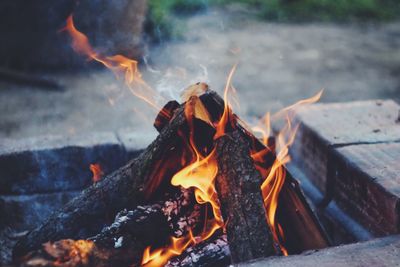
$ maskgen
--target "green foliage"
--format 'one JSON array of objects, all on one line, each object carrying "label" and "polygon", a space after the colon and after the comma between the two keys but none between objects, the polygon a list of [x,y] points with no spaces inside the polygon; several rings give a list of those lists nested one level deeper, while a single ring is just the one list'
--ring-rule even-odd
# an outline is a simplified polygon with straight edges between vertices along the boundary
[{"label": "green foliage", "polygon": [[175,38],[179,38],[184,30],[185,26],[179,19],[177,15],[188,14],[192,14],[206,9],[208,5],[208,0],[148,0],[148,12],[146,26],[146,31],[153,40],[157,42],[168,39]]},{"label": "green foliage", "polygon": [[222,6],[233,3],[240,3],[258,11],[260,19],[288,22],[307,21],[333,21],[340,22],[353,21],[388,20],[400,18],[400,0],[148,0],[149,7],[148,20],[146,31],[152,36],[154,40],[162,40],[168,38],[175,38],[180,36],[185,27],[184,23],[180,23],[177,15],[188,14],[193,14],[206,9],[209,6]]},{"label": "green foliage", "polygon": [[272,0],[270,1],[265,1],[261,8],[260,14],[263,18],[284,21],[357,21],[380,20],[389,20],[399,17],[400,7],[400,2],[396,0]]}]

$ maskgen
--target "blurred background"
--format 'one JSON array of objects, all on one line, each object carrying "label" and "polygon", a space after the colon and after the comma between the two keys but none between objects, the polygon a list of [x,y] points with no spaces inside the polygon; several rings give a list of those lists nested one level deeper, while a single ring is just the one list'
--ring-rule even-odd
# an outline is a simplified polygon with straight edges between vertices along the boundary
[{"label": "blurred background", "polygon": [[179,98],[180,92],[190,84],[200,81],[209,83],[212,89],[222,92],[230,69],[234,64],[238,65],[233,81],[240,103],[237,112],[248,119],[260,117],[268,111],[275,111],[298,100],[312,96],[324,87],[323,102],[339,102],[379,98],[400,101],[400,2],[396,0],[247,0],[68,0],[29,0],[2,0],[0,7],[0,138],[18,138],[50,134],[71,134],[127,128],[144,130],[151,129],[156,111],[131,94],[112,72],[101,65],[75,53],[71,47],[71,39],[63,29],[68,16],[73,12],[76,28],[86,34],[97,52],[106,55],[121,54],[140,61],[139,68],[145,81],[167,99]]}]

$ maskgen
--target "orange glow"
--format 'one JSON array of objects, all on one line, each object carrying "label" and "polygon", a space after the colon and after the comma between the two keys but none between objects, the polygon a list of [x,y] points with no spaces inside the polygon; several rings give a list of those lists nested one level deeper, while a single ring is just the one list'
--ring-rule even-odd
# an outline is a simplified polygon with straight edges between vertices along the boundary
[{"label": "orange glow", "polygon": [[55,258],[55,261],[53,262],[54,266],[65,266],[69,264],[72,266],[78,263],[85,265],[89,264],[89,258],[90,254],[94,248],[94,244],[93,241],[83,240],[77,240],[65,239],[60,241],[52,242],[48,242],[43,245],[43,249],[51,256]]},{"label": "orange glow", "polygon": [[[285,165],[290,162],[289,149],[295,139],[296,133],[299,125],[292,126],[292,121],[295,111],[302,106],[313,103],[319,100],[322,94],[322,90],[314,96],[308,99],[302,100],[282,110],[271,116],[267,113],[262,120],[263,122],[253,128],[254,131],[261,132],[263,136],[262,140],[265,145],[268,146],[268,138],[271,133],[271,120],[275,121],[283,117],[285,118],[285,126],[278,132],[276,139],[276,158],[270,170],[261,170],[261,172],[265,177],[261,187],[266,212],[267,220],[270,226],[274,240],[280,246],[281,252],[285,255],[289,254],[279,240],[284,240],[284,235],[283,230],[276,222],[275,217],[278,204],[278,198],[286,177],[286,172]],[[263,154],[269,152],[266,150],[252,153],[253,160],[258,161],[262,160]]]},{"label": "orange glow", "polygon": [[90,170],[92,173],[93,174],[92,179],[93,183],[95,183],[101,180],[101,179],[104,174],[101,168],[100,164],[96,163],[94,164],[90,164]]},{"label": "orange glow", "polygon": [[72,48],[78,53],[86,56],[91,59],[101,63],[105,66],[113,71],[116,76],[124,78],[126,85],[133,94],[147,103],[158,111],[162,109],[156,104],[159,99],[163,101],[162,97],[145,82],[142,78],[142,76],[138,69],[138,63],[136,60],[130,59],[122,55],[105,56],[98,53],[93,49],[87,37],[81,32],[77,30],[74,24],[72,14],[67,18],[66,26],[63,30],[67,31],[72,38]]}]

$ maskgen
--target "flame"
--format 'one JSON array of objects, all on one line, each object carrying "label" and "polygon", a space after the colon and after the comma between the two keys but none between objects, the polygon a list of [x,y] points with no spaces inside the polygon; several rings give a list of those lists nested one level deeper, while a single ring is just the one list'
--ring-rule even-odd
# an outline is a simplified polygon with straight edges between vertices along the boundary
[{"label": "flame", "polygon": [[214,140],[224,135],[228,122],[233,119],[232,113],[231,109],[229,105],[228,96],[229,93],[232,88],[232,79],[234,74],[236,70],[237,65],[235,64],[232,68],[227,78],[227,80],[224,91],[224,97],[223,95],[224,101],[224,110],[222,116],[216,126],[216,133],[214,137]]},{"label": "flame", "polygon": [[92,178],[93,183],[100,181],[100,180],[104,174],[104,172],[103,172],[100,164],[98,163],[94,163],[96,164],[90,164],[89,168],[93,175]]},{"label": "flame", "polygon": [[280,240],[284,240],[284,235],[283,230],[276,222],[275,217],[278,204],[278,198],[286,177],[286,172],[285,165],[290,162],[289,148],[294,141],[299,124],[292,126],[292,120],[296,110],[305,105],[317,102],[320,98],[323,92],[322,90],[313,97],[299,101],[291,106],[285,108],[271,116],[268,112],[263,118],[261,123],[254,127],[253,126],[253,131],[260,132],[263,136],[262,140],[267,147],[267,149],[253,153],[252,156],[255,161],[258,162],[262,161],[264,154],[268,152],[268,138],[271,133],[271,120],[275,121],[285,116],[285,126],[278,132],[276,139],[276,158],[270,170],[260,169],[265,178],[261,186],[262,193],[266,210],[267,220],[272,232],[275,243],[279,245],[281,251],[284,255],[288,255],[287,251]]},{"label": "flame", "polygon": [[123,77],[126,85],[133,94],[147,103],[158,111],[162,109],[156,104],[158,100],[163,100],[161,96],[154,90],[142,79],[142,75],[138,69],[138,62],[134,60],[121,55],[105,56],[95,51],[92,47],[86,35],[76,29],[73,20],[73,15],[71,15],[67,18],[66,27],[61,30],[68,32],[72,39],[72,47],[76,53],[85,55],[90,59],[101,63],[108,68],[112,70],[117,77]]},{"label": "flame", "polygon": [[166,264],[170,258],[181,254],[186,248],[209,238],[219,229],[223,226],[223,221],[216,192],[214,185],[214,178],[216,177],[218,169],[214,149],[207,157],[203,158],[196,148],[196,161],[181,170],[172,177],[171,184],[175,186],[181,186],[187,189],[190,188],[194,188],[195,196],[196,201],[200,204],[204,204],[208,203],[211,205],[214,217],[210,219],[208,219],[203,230],[200,235],[195,237],[191,230],[187,236],[176,238],[172,237],[169,246],[150,252],[151,247],[147,247],[144,252],[142,260],[142,265],[149,266],[162,266]]},{"label": "flame", "polygon": [[[200,204],[207,204],[211,205],[213,216],[212,218],[207,218],[203,230],[199,235],[195,237],[191,230],[187,236],[176,238],[172,237],[169,247],[158,249],[151,252],[151,247],[147,247],[143,254],[142,261],[142,265],[149,266],[160,266],[165,265],[170,258],[181,254],[186,248],[209,238],[224,225],[214,181],[218,171],[218,166],[215,147],[207,156],[203,156],[196,146],[193,135],[194,131],[193,118],[201,119],[211,125],[212,125],[209,114],[197,96],[206,90],[205,84],[197,84],[190,87],[183,95],[185,101],[186,99],[185,110],[185,116],[190,129],[189,141],[190,149],[193,153],[194,161],[190,164],[179,171],[172,178],[170,183],[174,186],[180,186],[186,189],[193,188],[196,201]],[[228,122],[228,114],[229,106],[225,105],[224,110],[224,114],[217,126],[224,132],[225,128],[221,121]],[[235,66],[230,73],[225,91],[226,97]]]}]

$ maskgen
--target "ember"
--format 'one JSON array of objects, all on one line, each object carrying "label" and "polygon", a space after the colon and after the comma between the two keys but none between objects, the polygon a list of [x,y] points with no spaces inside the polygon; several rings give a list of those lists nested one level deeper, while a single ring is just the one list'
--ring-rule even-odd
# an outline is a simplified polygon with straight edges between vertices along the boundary
[{"label": "ember", "polygon": [[90,164],[90,167],[89,167],[93,175],[92,179],[94,183],[99,182],[102,177],[104,174],[101,168],[100,164],[96,163],[97,164]]}]

